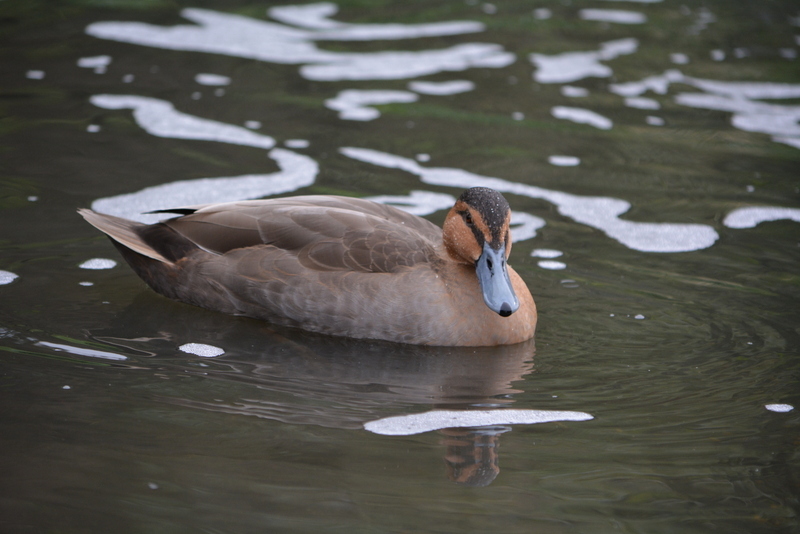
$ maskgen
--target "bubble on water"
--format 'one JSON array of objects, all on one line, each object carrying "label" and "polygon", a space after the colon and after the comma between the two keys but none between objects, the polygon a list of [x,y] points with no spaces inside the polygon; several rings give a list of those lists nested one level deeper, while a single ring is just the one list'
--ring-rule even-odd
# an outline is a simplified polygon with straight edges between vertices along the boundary
[{"label": "bubble on water", "polygon": [[567,265],[563,262],[551,260],[538,261],[537,265],[541,268],[549,270],[561,270],[566,269]]},{"label": "bubble on water", "polygon": [[560,106],[556,106],[552,108],[551,113],[554,117],[567,120],[581,124],[587,124],[595,127],[599,129],[607,130],[612,128],[613,123],[610,119],[590,110],[580,108]]},{"label": "bubble on water", "polygon": [[768,404],[764,406],[768,410],[773,412],[784,413],[792,411],[795,408],[791,405],[787,404]]},{"label": "bubble on water", "polygon": [[576,166],[580,164],[580,158],[574,156],[558,155],[552,155],[548,157],[548,162],[553,165],[565,167],[570,166]]},{"label": "bubble on water", "polygon": [[563,252],[558,250],[552,249],[534,249],[531,253],[531,257],[550,258],[554,258],[562,256]]},{"label": "bubble on water", "polygon": [[28,79],[39,80],[44,79],[45,75],[45,72],[41,70],[30,70],[26,72],[26,76]]},{"label": "bubble on water", "polygon": [[211,86],[228,86],[231,82],[231,78],[227,76],[209,73],[200,73],[195,76],[195,82],[202,85]]},{"label": "bubble on water", "polygon": [[113,260],[104,258],[94,258],[83,262],[78,266],[83,269],[98,270],[110,269],[114,268],[117,264],[117,262]]},{"label": "bubble on water", "polygon": [[538,68],[533,76],[535,81],[542,83],[569,83],[589,77],[610,77],[613,73],[612,69],[601,62],[615,59],[621,55],[633,54],[638,48],[638,41],[633,38],[626,38],[602,43],[599,51],[589,51],[567,52],[561,54],[549,55],[535,53],[529,55],[529,60]]},{"label": "bubble on water", "polygon": [[179,349],[183,352],[202,357],[216,357],[222,355],[225,351],[221,348],[210,345],[198,343],[188,343],[180,346]]},{"label": "bubble on water", "polygon": [[0,285],[4,285],[9,284],[15,280],[19,277],[18,275],[9,271],[0,270]]},{"label": "bubble on water", "polygon": [[413,92],[393,90],[351,90],[343,90],[334,98],[325,100],[325,107],[339,112],[339,118],[346,120],[365,121],[374,120],[380,116],[380,110],[369,106],[397,103],[407,103],[416,102],[419,96]]},{"label": "bubble on water", "polygon": [[448,428],[486,426],[516,424],[536,424],[560,421],[585,421],[594,419],[592,415],[584,412],[570,411],[515,409],[502,409],[498,410],[436,410],[423,413],[389,417],[365,423],[363,428],[374,433],[384,435],[411,435]]},{"label": "bubble on water", "polygon": [[626,10],[610,9],[580,9],[579,14],[580,18],[584,20],[606,22],[622,24],[644,24],[647,20],[646,15],[640,12]]},{"label": "bubble on water", "polygon": [[442,82],[424,81],[413,81],[408,84],[408,88],[412,91],[423,94],[440,96],[447,95],[452,95],[467,92],[474,90],[475,86],[474,82],[466,80],[451,80]]}]

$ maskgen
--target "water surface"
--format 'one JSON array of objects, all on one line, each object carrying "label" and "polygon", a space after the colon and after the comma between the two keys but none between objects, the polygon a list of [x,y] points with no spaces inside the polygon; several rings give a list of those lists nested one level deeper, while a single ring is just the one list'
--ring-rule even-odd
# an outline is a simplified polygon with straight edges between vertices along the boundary
[{"label": "water surface", "polygon": [[[2,94],[0,201],[0,411],[0,527],[5,532],[586,532],[795,532],[799,526],[800,288],[800,9],[795,1],[641,0],[368,2],[352,0],[330,3],[4,0],[0,5]],[[149,221],[159,218],[144,211],[197,203],[298,194],[341,194],[390,203],[439,223],[463,188],[481,185],[501,190],[512,205],[515,243],[510,261],[530,287],[541,313],[536,341],[509,347],[473,349],[425,348],[320,336],[193,308],[153,294],[128,268],[109,243],[75,213],[78,206]]]}]

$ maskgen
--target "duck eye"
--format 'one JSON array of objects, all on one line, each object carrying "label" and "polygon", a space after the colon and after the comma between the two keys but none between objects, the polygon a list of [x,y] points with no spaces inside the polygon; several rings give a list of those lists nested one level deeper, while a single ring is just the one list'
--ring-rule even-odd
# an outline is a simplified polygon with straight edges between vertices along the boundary
[{"label": "duck eye", "polygon": [[465,221],[468,226],[472,226],[473,224],[473,220],[471,215],[468,211],[465,215]]}]

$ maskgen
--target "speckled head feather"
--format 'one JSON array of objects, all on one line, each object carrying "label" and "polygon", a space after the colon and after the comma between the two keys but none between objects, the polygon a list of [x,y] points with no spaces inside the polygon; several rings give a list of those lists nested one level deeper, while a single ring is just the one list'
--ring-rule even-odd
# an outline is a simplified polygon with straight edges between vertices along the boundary
[{"label": "speckled head feather", "polygon": [[498,249],[501,245],[505,244],[507,225],[510,215],[510,206],[502,194],[492,189],[484,187],[474,187],[464,191],[457,201],[462,202],[474,210],[482,223],[473,230],[480,246],[485,242],[484,231],[489,233],[491,237],[490,246],[494,249]]}]

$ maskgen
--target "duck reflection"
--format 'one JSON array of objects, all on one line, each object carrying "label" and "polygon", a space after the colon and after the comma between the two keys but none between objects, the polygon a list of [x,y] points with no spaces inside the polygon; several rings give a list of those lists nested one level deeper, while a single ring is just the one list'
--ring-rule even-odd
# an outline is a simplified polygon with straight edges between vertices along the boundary
[{"label": "duck reflection", "polygon": [[447,466],[447,474],[449,479],[461,485],[477,487],[487,486],[499,475],[498,451],[500,434],[511,430],[510,427],[487,427],[479,429],[449,428],[439,432],[446,437],[440,442],[446,447],[444,459]]},{"label": "duck reflection", "polygon": [[[418,405],[437,410],[484,410],[513,404],[514,384],[533,371],[534,345],[532,341],[512,346],[479,348],[426,347],[322,336],[292,329],[276,328],[266,323],[245,318],[223,317],[211,312],[171,302],[143,293],[118,317],[116,323],[93,337],[97,340],[151,355],[139,360],[156,368],[161,376],[193,374],[204,379],[202,388],[195,381],[190,390],[176,390],[175,381],[161,401],[197,409],[258,417],[293,424],[310,424],[343,429],[363,429],[366,422],[419,412]],[[498,475],[498,437],[511,427],[440,428],[448,477],[456,483],[474,486],[487,486]],[[223,348],[226,354],[217,358],[199,358],[178,352],[177,347],[187,342],[204,343]],[[147,337],[131,338],[132,330]]]}]

